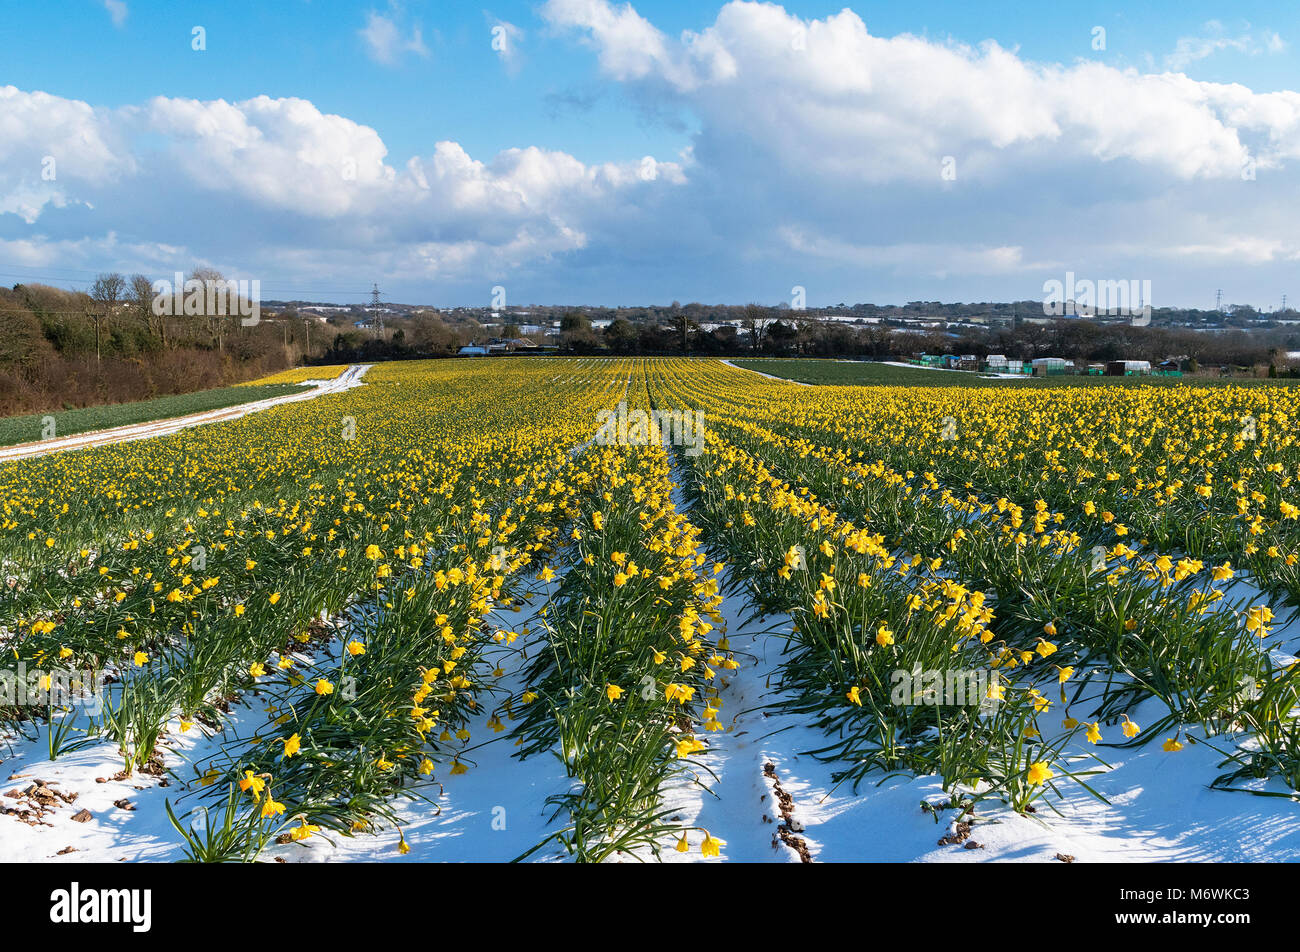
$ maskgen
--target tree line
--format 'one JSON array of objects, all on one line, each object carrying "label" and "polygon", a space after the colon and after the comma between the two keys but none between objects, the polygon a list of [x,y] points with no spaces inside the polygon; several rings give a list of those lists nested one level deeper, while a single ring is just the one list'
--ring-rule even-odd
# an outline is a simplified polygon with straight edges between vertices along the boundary
[{"label": "tree line", "polygon": [[[0,416],[125,402],[234,384],[290,367],[326,347],[324,338],[308,349],[309,328],[302,321],[267,320],[245,327],[239,314],[202,307],[198,313],[167,315],[156,314],[154,284],[146,275],[99,274],[88,291],[71,291],[39,284],[20,284],[0,289]],[[187,276],[206,285],[225,280],[219,272],[198,267]]]},{"label": "tree line", "polygon": [[884,323],[850,324],[789,310],[752,305],[742,308],[734,323],[718,326],[699,323],[682,312],[661,323],[638,325],[619,317],[602,329],[595,329],[584,313],[572,312],[561,321],[560,349],[574,353],[653,354],[692,354],[702,356],[834,357],[882,360],[905,358],[923,353],[986,356],[999,353],[1014,358],[1060,357],[1081,362],[1102,362],[1122,359],[1147,360],[1155,364],[1173,357],[1185,364],[1250,368],[1273,365],[1281,370],[1290,364],[1287,351],[1300,351],[1300,328],[1194,330],[1189,328],[1097,322],[1075,318],[1007,326],[927,328],[893,326]]}]

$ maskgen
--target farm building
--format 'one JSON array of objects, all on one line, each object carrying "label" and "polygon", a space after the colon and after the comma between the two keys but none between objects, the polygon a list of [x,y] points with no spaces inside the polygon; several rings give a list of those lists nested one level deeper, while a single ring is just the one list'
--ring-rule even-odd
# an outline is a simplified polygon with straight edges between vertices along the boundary
[{"label": "farm building", "polygon": [[1106,376],[1150,375],[1152,367],[1149,361],[1129,360],[1119,360],[1106,363]]},{"label": "farm building", "polygon": [[510,352],[522,349],[536,349],[537,345],[533,341],[517,338],[491,338],[487,343],[486,348],[489,353]]},{"label": "farm building", "polygon": [[1023,360],[1017,359],[1011,359],[1001,354],[993,354],[988,356],[984,363],[984,369],[989,372],[1003,374],[1018,374],[1027,372]]},{"label": "farm building", "polygon": [[1032,376],[1046,376],[1063,375],[1067,373],[1068,362],[1064,358],[1054,357],[1032,359]]},{"label": "farm building", "polygon": [[475,345],[468,345],[460,347],[458,354],[462,356],[486,356],[488,352],[486,347]]}]

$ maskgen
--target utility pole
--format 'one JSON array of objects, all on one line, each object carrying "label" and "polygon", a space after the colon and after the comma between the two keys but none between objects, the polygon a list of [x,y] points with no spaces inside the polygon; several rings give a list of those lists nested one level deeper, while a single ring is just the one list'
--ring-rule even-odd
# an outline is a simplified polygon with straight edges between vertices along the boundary
[{"label": "utility pole", "polygon": [[1222,308],[1221,304],[1222,296],[1222,289],[1218,289],[1216,292],[1216,312],[1222,313]]}]

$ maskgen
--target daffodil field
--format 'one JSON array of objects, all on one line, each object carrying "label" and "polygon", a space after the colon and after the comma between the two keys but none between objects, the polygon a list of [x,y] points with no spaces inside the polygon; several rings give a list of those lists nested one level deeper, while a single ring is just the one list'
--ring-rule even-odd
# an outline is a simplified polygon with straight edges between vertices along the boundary
[{"label": "daffodil field", "polygon": [[[232,861],[406,857],[605,860],[967,858],[1040,850],[1108,856],[1300,857],[1300,626],[1292,625],[1300,600],[1300,391],[1282,387],[950,388],[797,386],[706,359],[531,358],[375,364],[357,388],[162,437],[0,465],[0,777],[4,777],[0,833],[37,859],[68,855]],[[1193,848],[1172,805],[1188,804],[1200,839]]]}]

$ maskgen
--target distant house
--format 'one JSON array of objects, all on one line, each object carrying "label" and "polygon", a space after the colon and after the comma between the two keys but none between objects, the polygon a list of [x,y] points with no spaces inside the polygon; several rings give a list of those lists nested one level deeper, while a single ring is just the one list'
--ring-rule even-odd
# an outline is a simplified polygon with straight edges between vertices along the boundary
[{"label": "distant house", "polygon": [[460,348],[457,354],[463,356],[485,356],[489,353],[486,347],[475,345],[467,345]]}]

